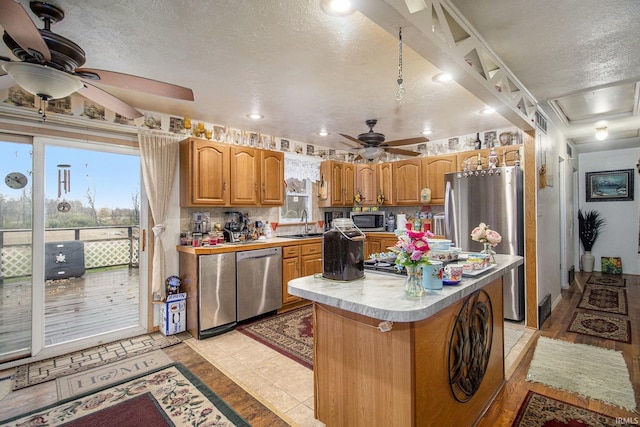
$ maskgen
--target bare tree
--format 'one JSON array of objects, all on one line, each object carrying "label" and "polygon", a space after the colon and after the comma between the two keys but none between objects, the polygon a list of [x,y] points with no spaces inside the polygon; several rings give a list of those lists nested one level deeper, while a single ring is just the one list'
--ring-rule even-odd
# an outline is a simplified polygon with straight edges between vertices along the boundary
[{"label": "bare tree", "polygon": [[139,190],[138,190],[133,194],[132,194],[131,198],[133,210],[133,214],[131,219],[133,224],[139,224],[140,209],[139,194]]},{"label": "bare tree", "polygon": [[86,197],[91,210],[91,214],[94,220],[95,225],[100,225],[100,221],[96,210],[95,204],[96,190],[94,186],[93,191],[92,193],[90,186],[87,189]]}]

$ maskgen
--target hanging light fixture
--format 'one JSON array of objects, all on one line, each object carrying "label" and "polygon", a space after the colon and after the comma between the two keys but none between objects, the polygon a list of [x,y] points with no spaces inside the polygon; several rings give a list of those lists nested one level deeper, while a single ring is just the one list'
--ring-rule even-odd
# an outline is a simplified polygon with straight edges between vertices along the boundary
[{"label": "hanging light fixture", "polygon": [[601,141],[607,138],[608,134],[608,130],[607,127],[596,128],[595,137],[600,141]]},{"label": "hanging light fixture", "polygon": [[383,149],[378,147],[368,146],[370,147],[363,148],[358,150],[358,154],[365,159],[370,160],[374,160],[384,153]]},{"label": "hanging light fixture", "polygon": [[398,87],[395,97],[397,101],[402,101],[406,94],[406,91],[403,85],[402,64],[402,30],[400,27],[399,34],[399,44],[398,77],[397,81]]}]

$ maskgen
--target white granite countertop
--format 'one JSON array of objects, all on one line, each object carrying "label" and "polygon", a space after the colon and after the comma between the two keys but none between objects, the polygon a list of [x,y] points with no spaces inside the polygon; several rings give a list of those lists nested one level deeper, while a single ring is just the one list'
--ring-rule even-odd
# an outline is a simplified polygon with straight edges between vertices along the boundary
[{"label": "white granite countertop", "polygon": [[294,279],[288,283],[288,292],[292,295],[380,320],[403,322],[411,322],[425,319],[486,285],[524,262],[523,257],[508,255],[495,255],[497,264],[491,269],[474,278],[464,277],[459,284],[452,286],[444,286],[442,290],[427,290],[423,297],[415,298],[406,296],[404,289],[405,277],[369,271],[365,271],[365,278],[347,282],[335,281],[322,278],[321,274]]}]

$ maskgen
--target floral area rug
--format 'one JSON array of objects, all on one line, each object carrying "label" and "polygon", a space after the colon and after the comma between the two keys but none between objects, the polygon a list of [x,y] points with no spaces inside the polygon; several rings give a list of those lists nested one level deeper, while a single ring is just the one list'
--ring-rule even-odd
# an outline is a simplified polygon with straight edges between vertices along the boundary
[{"label": "floral area rug", "polygon": [[597,400],[632,411],[636,409],[635,395],[629,376],[629,372],[625,361],[622,352],[584,344],[574,343],[539,336],[526,379],[528,381],[540,383],[550,387],[578,394],[587,398]]},{"label": "floral area rug", "polygon": [[120,341],[106,344],[44,360],[18,366],[14,375],[12,390],[16,390],[94,368],[135,356],[180,343],[184,337],[190,336],[182,334],[165,336],[159,332],[147,334]]},{"label": "floral area rug", "polygon": [[129,381],[78,397],[66,399],[41,409],[0,422],[0,426],[45,425],[86,426],[104,426],[111,425],[121,427],[134,426],[138,427],[171,425],[176,426],[251,426],[248,422],[242,418],[218,396],[181,364],[176,363]]},{"label": "floral area rug", "polygon": [[628,310],[627,305],[626,289],[609,286],[595,285],[586,285],[582,298],[578,306],[580,308],[611,313],[626,315]]},{"label": "floral area rug", "polygon": [[311,306],[263,319],[238,327],[237,330],[307,367],[313,369],[313,316]]},{"label": "floral area rug", "polygon": [[585,313],[576,311],[566,331],[627,343],[631,343],[630,324],[629,320],[605,315]]},{"label": "floral area rug", "polygon": [[626,279],[620,277],[604,276],[597,276],[591,275],[587,280],[586,284],[604,285],[608,286],[625,287],[626,285]]},{"label": "floral area rug", "polygon": [[594,427],[609,427],[620,426],[620,423],[615,418],[582,408],[530,391],[529,391],[524,400],[511,427],[585,427],[589,426]]}]

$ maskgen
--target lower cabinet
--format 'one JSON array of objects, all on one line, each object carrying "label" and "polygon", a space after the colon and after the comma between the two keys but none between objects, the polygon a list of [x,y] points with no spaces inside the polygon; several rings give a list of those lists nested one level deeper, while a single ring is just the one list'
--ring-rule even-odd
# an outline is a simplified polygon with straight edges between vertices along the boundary
[{"label": "lower cabinet", "polygon": [[364,246],[364,253],[365,259],[368,259],[370,255],[383,252],[388,252],[388,247],[394,246],[398,240],[394,233],[385,233],[384,232],[372,234],[373,233],[367,234]]},{"label": "lower cabinet", "polygon": [[316,243],[309,243],[298,245],[288,246],[282,247],[282,302],[283,306],[280,311],[285,311],[305,304],[309,304],[310,302],[301,298],[288,293],[288,282],[293,279],[310,275],[322,272],[322,247],[320,242]]}]

